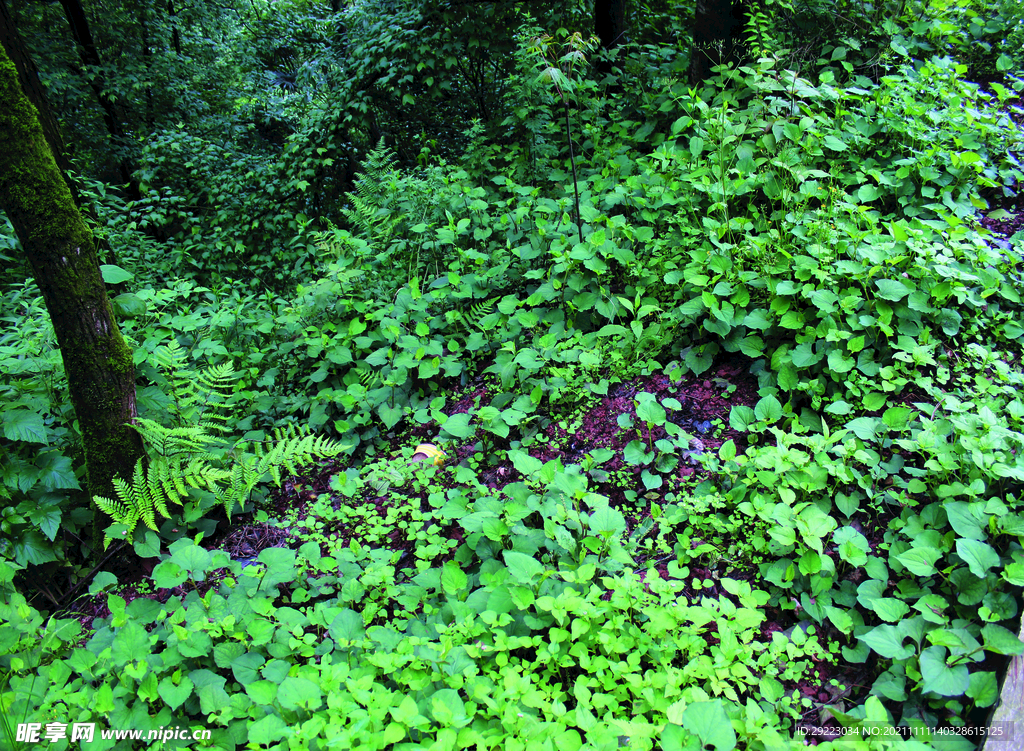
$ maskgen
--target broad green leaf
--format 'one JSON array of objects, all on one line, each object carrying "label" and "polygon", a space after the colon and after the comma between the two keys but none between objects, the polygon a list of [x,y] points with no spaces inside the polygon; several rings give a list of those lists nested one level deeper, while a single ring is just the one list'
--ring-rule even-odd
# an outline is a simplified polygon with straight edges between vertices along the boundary
[{"label": "broad green leaf", "polygon": [[141,557],[160,557],[161,541],[158,535],[151,530],[140,528],[142,533],[140,540],[138,529],[136,533],[137,540],[133,543],[133,547],[137,555]]},{"label": "broad green leaf", "polygon": [[653,473],[645,468],[641,474],[641,479],[647,491],[654,490],[662,486],[663,480],[661,476]]},{"label": "broad green leaf", "polygon": [[737,448],[733,439],[730,439],[721,445],[718,453],[719,458],[725,461],[729,461],[735,458],[737,454]]},{"label": "broad green leaf", "polygon": [[228,641],[219,643],[214,646],[213,653],[214,661],[218,668],[225,669],[231,666],[232,662],[245,654],[245,646],[239,642]]},{"label": "broad green leaf", "polygon": [[195,685],[195,691],[200,700],[200,709],[205,714],[211,714],[222,709],[230,703],[230,698],[225,690],[226,678],[206,669],[192,670],[189,676]]},{"label": "broad green leaf", "polygon": [[791,310],[785,313],[779,321],[779,325],[784,328],[799,330],[803,328],[805,321],[803,313]]},{"label": "broad green leaf", "polygon": [[856,567],[863,566],[867,561],[867,557],[866,552],[850,541],[846,541],[839,545],[837,549],[842,560]]},{"label": "broad green leaf", "polygon": [[737,739],[734,731],[720,699],[710,701],[699,701],[689,704],[683,712],[681,719],[681,725],[698,737],[705,748],[712,746],[718,751],[729,751],[736,747]]},{"label": "broad green leaf", "polygon": [[323,702],[323,694],[318,685],[308,678],[288,675],[281,683],[278,694],[278,700],[283,709],[290,710],[302,709],[312,712],[320,708]]},{"label": "broad green leaf", "polygon": [[838,630],[845,634],[850,634],[854,626],[854,621],[847,611],[833,606],[826,606],[826,613],[829,619]]},{"label": "broad green leaf", "polygon": [[805,575],[814,575],[821,571],[822,566],[821,557],[818,553],[812,550],[808,550],[802,554],[798,562],[800,572]]},{"label": "broad green leaf", "polygon": [[500,614],[511,612],[514,606],[510,590],[507,586],[502,585],[492,590],[488,598],[486,608]]},{"label": "broad green leaf", "polygon": [[110,586],[118,583],[117,577],[112,573],[104,571],[97,574],[91,583],[89,589],[89,594],[97,594]]},{"label": "broad green leaf", "polygon": [[875,411],[884,407],[887,399],[884,393],[875,391],[864,395],[862,402],[865,409],[869,411]]},{"label": "broad green leaf", "polygon": [[920,669],[922,677],[922,689],[944,696],[961,696],[967,691],[969,683],[969,675],[967,665],[961,664],[951,667],[946,662],[947,651],[945,647],[934,646],[923,650],[920,656]]},{"label": "broad green leaf", "polygon": [[467,717],[464,703],[456,690],[448,688],[443,688],[431,694],[431,712],[435,720],[443,726],[453,725],[460,728],[467,721]]},{"label": "broad green leaf", "polygon": [[967,563],[971,573],[980,578],[985,578],[989,569],[1000,564],[999,554],[988,544],[980,541],[961,538],[956,541],[957,554]]},{"label": "broad green leaf", "polygon": [[158,685],[158,693],[160,697],[169,708],[174,711],[190,697],[194,689],[194,684],[191,679],[186,676],[182,677],[180,684],[175,685],[170,676],[164,676]]},{"label": "broad green leaf", "polygon": [[899,431],[903,430],[907,425],[909,419],[913,412],[910,408],[904,407],[893,407],[886,410],[882,416],[882,420],[889,428]]},{"label": "broad green leaf", "polygon": [[243,686],[245,686],[259,680],[259,669],[265,664],[265,660],[263,656],[254,652],[248,652],[233,659],[230,664],[235,679]]},{"label": "broad green leaf", "polygon": [[882,620],[892,623],[900,621],[909,610],[909,606],[901,600],[895,598],[885,597],[881,597],[871,601],[871,607]]},{"label": "broad green leaf", "polygon": [[13,547],[15,561],[21,565],[30,564],[36,565],[57,560],[52,543],[48,540],[37,530],[29,529],[22,534]]},{"label": "broad green leaf", "polygon": [[115,265],[100,265],[101,275],[105,284],[116,284],[132,280],[135,276]]},{"label": "broad green leaf", "polygon": [[512,577],[522,584],[528,584],[532,582],[534,578],[542,575],[544,571],[544,566],[532,557],[520,552],[506,550],[503,554],[506,564]]},{"label": "broad green leaf", "polygon": [[[267,714],[258,720],[252,721],[246,726],[246,741],[259,747],[268,747],[278,742],[288,734],[289,728],[279,714]],[[270,701],[257,701],[258,704],[270,704]],[[277,686],[270,686],[276,690]]]},{"label": "broad green leaf", "polygon": [[957,598],[961,604],[969,606],[981,603],[989,590],[989,585],[985,578],[980,578],[971,573],[967,568],[960,567],[950,574],[950,581]]},{"label": "broad green leaf", "polygon": [[172,560],[191,574],[190,578],[201,581],[209,566],[211,561],[210,553],[197,545],[190,539],[184,538],[171,545]]},{"label": "broad green leaf", "polygon": [[39,469],[38,481],[46,491],[70,489],[77,490],[81,487],[75,475],[71,458],[53,450],[49,450],[41,452],[34,462]]},{"label": "broad green leaf", "polygon": [[937,313],[937,318],[944,332],[948,336],[954,336],[959,332],[963,318],[957,311],[949,308],[943,308]]},{"label": "broad green leaf", "polygon": [[826,406],[825,411],[831,414],[840,415],[849,414],[853,409],[852,405],[843,400],[837,400]]},{"label": "broad green leaf", "polygon": [[966,693],[978,707],[988,707],[994,704],[999,695],[999,687],[996,673],[991,671],[975,671],[970,674],[969,684]]},{"label": "broad green leaf", "polygon": [[730,426],[735,430],[743,432],[747,431],[748,427],[756,420],[754,410],[748,406],[744,405],[738,405],[731,408],[729,420]]},{"label": "broad green leaf", "polygon": [[[779,366],[777,376],[779,388],[786,392],[795,390],[799,382],[797,370],[791,363],[783,363]],[[749,353],[751,357],[758,356],[763,352],[763,341],[756,352]]]},{"label": "broad green leaf", "polygon": [[812,341],[806,341],[796,346],[792,351],[791,357],[793,365],[799,368],[809,368],[820,362],[824,356],[823,352],[814,352],[814,344]]},{"label": "broad green leaf", "polygon": [[814,305],[824,314],[832,314],[835,310],[835,303],[838,301],[839,297],[836,293],[828,289],[819,289],[810,293],[809,298]]},{"label": "broad green leaf", "polygon": [[147,306],[145,302],[134,293],[122,293],[113,298],[111,302],[115,308],[119,316],[127,319],[132,318],[136,318],[143,315],[147,312]]},{"label": "broad green leaf", "polygon": [[170,560],[165,560],[160,563],[153,569],[152,578],[154,584],[159,588],[173,588],[178,586],[186,580],[187,576],[185,570],[175,562]]},{"label": "broad green leaf", "polygon": [[378,414],[387,429],[393,428],[401,419],[403,415],[403,410],[401,406],[391,406],[385,403],[378,406]]},{"label": "broad green leaf", "polygon": [[855,367],[855,359],[845,356],[841,350],[834,349],[828,353],[828,368],[838,374],[847,373]]},{"label": "broad green leaf", "polygon": [[879,296],[887,300],[894,301],[899,301],[913,290],[901,282],[888,279],[880,279],[875,282],[879,289]]},{"label": "broad green leaf", "polygon": [[111,659],[114,665],[119,667],[135,660],[146,660],[150,654],[150,636],[143,627],[136,623],[131,621],[117,631],[112,646]]},{"label": "broad green leaf", "polygon": [[468,584],[468,578],[459,565],[453,561],[448,561],[443,565],[441,576],[441,584],[443,589],[446,594],[453,595],[457,594],[463,590]]},{"label": "broad green leaf", "polygon": [[623,514],[621,512],[606,505],[598,509],[591,514],[589,518],[589,526],[591,531],[606,537],[611,537],[620,534],[625,530],[626,524]]},{"label": "broad green leaf", "polygon": [[876,200],[881,196],[882,192],[877,186],[865,184],[860,187],[857,191],[857,195],[860,202],[865,203],[871,202]]},{"label": "broad green leaf", "polygon": [[912,573],[918,576],[925,577],[933,575],[936,571],[934,564],[942,555],[936,548],[921,546],[903,552],[896,556],[896,560]]},{"label": "broad green leaf", "polygon": [[533,479],[537,473],[541,470],[543,463],[541,460],[531,456],[523,450],[514,450],[507,453],[510,459],[511,459],[516,470],[528,479]]},{"label": "broad green leaf", "polygon": [[296,551],[289,548],[272,547],[263,549],[257,556],[257,561],[266,565],[267,569],[260,578],[259,588],[264,591],[274,586],[292,581],[295,576],[295,565],[297,557]]},{"label": "broad green leaf", "polygon": [[449,416],[442,426],[442,434],[446,437],[464,439],[471,437],[475,432],[475,428],[469,425],[470,417],[469,413],[460,413]]},{"label": "broad green leaf", "polygon": [[968,503],[960,501],[947,500],[943,502],[943,507],[946,511],[948,520],[954,531],[961,537],[979,541],[984,541],[987,537],[987,533],[982,524],[982,519],[988,516],[983,513],[981,518],[975,515],[974,509],[980,509],[982,503]]},{"label": "broad green leaf", "polygon": [[864,441],[873,441],[877,439],[876,429],[879,422],[877,418],[869,417],[863,417],[852,420],[845,426]]},{"label": "broad green leaf", "polygon": [[365,638],[365,628],[362,615],[349,608],[343,608],[334,618],[328,628],[328,632],[335,642],[351,642],[360,641]]},{"label": "broad green leaf", "polygon": [[1014,633],[1003,627],[993,623],[989,623],[982,627],[982,635],[985,648],[998,654],[1015,656],[1024,653],[1024,643]]},{"label": "broad green leaf", "polygon": [[752,144],[746,142],[737,146],[735,154],[736,160],[736,168],[743,174],[749,174],[755,171],[757,165],[754,156],[754,148]]},{"label": "broad green leaf", "polygon": [[483,519],[481,526],[481,530],[486,537],[496,542],[501,542],[510,532],[508,525],[502,519],[492,516]]},{"label": "broad green leaf", "polygon": [[[654,400],[653,395],[642,392],[637,395],[638,401],[636,408],[636,413],[638,418],[654,425],[663,425],[666,418],[666,413],[664,408]],[[645,396],[649,398],[639,398]]]},{"label": "broad green leaf", "polygon": [[914,649],[903,645],[904,637],[896,626],[886,624],[878,626],[868,632],[857,637],[882,657],[899,660],[904,659],[914,654]]},{"label": "broad green leaf", "polygon": [[7,410],[3,414],[3,426],[4,436],[10,441],[22,441],[41,444],[49,444],[42,416],[27,409],[16,408]]},{"label": "broad green leaf", "polygon": [[759,400],[754,409],[754,415],[758,420],[762,420],[768,423],[772,423],[781,418],[783,413],[782,406],[778,399],[772,395],[768,395]]},{"label": "broad green leaf", "polygon": [[770,313],[763,309],[755,309],[747,314],[742,323],[745,327],[761,330],[766,330],[770,328],[772,324],[772,319]]},{"label": "broad green leaf", "polygon": [[623,455],[626,462],[633,465],[643,465],[648,464],[653,460],[655,456],[654,452],[648,450],[647,445],[641,441],[634,439],[625,446]]},{"label": "broad green leaf", "polygon": [[278,684],[269,680],[260,680],[249,684],[243,684],[245,692],[254,703],[260,705],[268,705],[273,703],[277,697],[278,689]]}]

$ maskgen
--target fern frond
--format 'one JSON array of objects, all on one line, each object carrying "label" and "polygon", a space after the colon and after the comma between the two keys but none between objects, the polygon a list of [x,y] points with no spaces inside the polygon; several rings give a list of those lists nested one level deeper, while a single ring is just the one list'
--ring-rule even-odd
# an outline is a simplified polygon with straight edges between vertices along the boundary
[{"label": "fern frond", "polygon": [[269,475],[277,485],[281,485],[281,466],[296,475],[299,466],[312,463],[314,459],[335,456],[345,450],[341,444],[291,428],[275,430],[273,444],[267,447],[262,443],[232,445],[228,440],[210,434],[225,428],[231,417],[227,409],[228,398],[237,374],[230,365],[213,366],[199,375],[185,368],[185,353],[175,340],[158,352],[158,362],[169,369],[174,391],[174,425],[170,427],[146,418],[137,418],[133,423],[147,447],[148,466],[141,459],[136,466],[130,483],[121,478],[114,478],[115,498],[95,497],[98,508],[133,534],[139,522],[156,531],[156,514],[168,519],[171,514],[169,505],[183,506],[191,490],[206,490],[222,499],[229,520],[236,502],[244,505],[253,489]]},{"label": "fern frond", "polygon": [[230,478],[233,473],[229,470],[213,466],[205,459],[197,457],[191,460],[182,472],[182,480],[192,488],[208,490],[212,493],[217,493],[220,487],[220,483]]},{"label": "fern frond", "polygon": [[377,147],[367,155],[363,165],[363,172],[356,176],[356,192],[347,194],[351,205],[343,209],[343,214],[354,230],[354,234],[361,235],[367,242],[380,248],[386,247],[395,228],[402,219],[398,212],[398,197],[394,185],[398,172],[395,166],[396,156],[381,140]]},{"label": "fern frond", "polygon": [[154,421],[138,417],[133,425],[151,449],[159,455],[168,457],[183,454],[190,455],[205,454],[208,446],[217,440],[208,434],[209,423],[201,423],[194,425],[168,428]]},{"label": "fern frond", "polygon": [[467,314],[464,314],[463,319],[469,327],[480,328],[480,320],[491,313],[498,300],[496,297],[492,299],[478,302],[472,306]]},{"label": "fern frond", "polygon": [[268,475],[279,488],[282,483],[281,466],[285,467],[293,475],[298,473],[298,467],[310,464],[317,459],[334,457],[345,449],[341,444],[321,436],[316,436],[289,426],[274,430],[274,444],[268,448],[258,443],[253,447],[253,452],[236,461],[232,471],[230,487],[223,497],[226,513],[229,519],[235,502],[243,502],[255,487]]},{"label": "fern frond", "polygon": [[383,381],[383,376],[379,370],[375,369],[363,369],[359,371],[358,376],[360,382],[367,390],[371,390],[380,385]]},{"label": "fern frond", "polygon": [[175,339],[154,351],[154,359],[168,375],[173,403],[170,409],[177,423],[194,425],[205,420],[219,430],[224,430],[231,417],[225,408],[239,374],[229,362],[212,366],[203,371],[197,372],[186,364],[187,353]]},{"label": "fern frond", "polygon": [[[131,484],[117,476],[112,480],[117,498],[112,500],[101,496],[94,497],[97,506],[116,523],[124,525],[131,534],[140,521],[152,530],[157,531],[155,515],[158,503],[166,517],[162,493],[159,462],[154,462],[147,474],[141,459],[136,464]],[[106,536],[104,543],[104,548],[108,547],[113,538]]]}]

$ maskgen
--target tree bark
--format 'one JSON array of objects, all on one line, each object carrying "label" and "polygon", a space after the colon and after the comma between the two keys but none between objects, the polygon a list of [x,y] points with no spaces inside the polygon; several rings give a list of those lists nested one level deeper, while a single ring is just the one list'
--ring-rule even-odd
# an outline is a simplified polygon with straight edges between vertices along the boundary
[{"label": "tree bark", "polygon": [[[77,209],[45,139],[35,108],[20,88],[16,68],[0,46],[0,208],[6,212],[21,243],[41,291],[57,337],[84,446],[88,489],[92,496],[116,497],[112,481],[115,476],[130,478],[137,461],[145,455],[141,438],[129,425],[136,417],[133,353],[120,334],[102,280],[93,237]],[[95,533],[110,524],[96,507]],[[95,552],[101,550],[102,532],[92,540]]]},{"label": "tree bark", "polygon": [[742,36],[747,23],[749,11],[747,6],[748,0],[696,0],[690,63],[689,70],[689,82],[691,86],[697,86],[711,75],[712,68],[725,62],[737,60],[742,46]]},{"label": "tree bark", "polygon": [[182,54],[181,49],[180,37],[178,32],[176,15],[173,4],[173,0],[168,0],[167,5],[167,9],[170,20],[170,23],[172,31],[172,44],[176,55],[180,58]]},{"label": "tree bark", "polygon": [[6,0],[0,0],[0,44],[7,52],[9,58],[15,65],[22,90],[36,108],[45,138],[62,172],[67,172],[70,167],[60,129],[50,107],[36,67],[29,54],[6,4]]},{"label": "tree bark", "polygon": [[[124,135],[121,111],[112,94],[105,89],[101,60],[93,38],[86,14],[80,0],[59,0],[62,6],[83,63],[87,71],[91,67],[95,74],[89,77],[90,85],[104,113],[104,121],[108,132],[116,147],[121,147]],[[138,199],[141,194],[137,182],[132,179],[132,167],[127,159],[120,159],[118,166],[121,178],[128,187],[129,198]]]},{"label": "tree bark", "polygon": [[[626,26],[625,21],[626,0],[595,0],[594,11],[594,19],[595,33],[600,40],[603,49],[608,52],[614,51],[625,39]],[[613,62],[609,59],[601,59],[597,65],[598,70],[604,74],[611,73]]]}]

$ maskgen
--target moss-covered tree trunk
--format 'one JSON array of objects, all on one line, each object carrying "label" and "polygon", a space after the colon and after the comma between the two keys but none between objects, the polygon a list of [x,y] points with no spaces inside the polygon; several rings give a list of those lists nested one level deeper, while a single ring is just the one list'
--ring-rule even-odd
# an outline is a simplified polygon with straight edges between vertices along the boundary
[{"label": "moss-covered tree trunk", "polygon": [[46,98],[45,90],[40,80],[36,66],[28,54],[5,0],[0,0],[0,42],[18,71],[20,83],[23,91],[36,108],[47,141],[62,172],[69,170],[70,165],[66,157],[62,136],[59,127]]},{"label": "moss-covered tree trunk", "polygon": [[[144,450],[138,433],[126,424],[136,417],[133,354],[118,330],[101,276],[94,240],[75,204],[43,134],[35,108],[21,90],[17,71],[4,48],[0,45],[0,207],[10,218],[41,290],[55,330],[69,384],[71,397],[84,442],[89,493],[114,498],[112,479],[118,474],[128,479]],[[98,530],[110,523],[96,508]],[[102,534],[93,540],[94,550],[100,549]]]}]

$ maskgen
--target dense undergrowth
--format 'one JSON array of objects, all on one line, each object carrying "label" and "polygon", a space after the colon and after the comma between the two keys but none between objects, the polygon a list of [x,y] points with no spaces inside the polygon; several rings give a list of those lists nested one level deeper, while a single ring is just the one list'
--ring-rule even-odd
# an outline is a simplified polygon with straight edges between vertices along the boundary
[{"label": "dense undergrowth", "polygon": [[[472,127],[463,160],[401,167],[385,145],[370,152],[343,213],[348,225],[317,234],[316,271],[287,296],[183,278],[163,286],[151,238],[136,244],[114,201],[92,196],[121,253],[104,272],[138,367],[140,413],[158,472],[124,479],[109,534],[152,565],[151,575],[126,587],[111,571],[93,572],[80,553],[93,513],[78,493],[83,470],[56,345],[32,281],[8,289],[3,302],[3,509],[0,573],[0,739],[21,723],[99,722],[104,728],[210,727],[214,748],[786,748],[810,725],[852,728],[842,747],[887,748],[889,726],[903,725],[904,747],[973,748],[976,738],[948,734],[951,726],[977,730],[998,698],[1000,657],[1019,654],[1023,459],[1021,236],[994,236],[978,219],[1013,219],[1021,206],[1020,80],[1001,51],[985,87],[969,82],[960,32],[985,36],[947,7],[947,29],[899,27],[885,59],[853,65],[854,49],[835,45],[810,74],[771,57],[720,72],[699,91],[686,84],[685,58],[632,47],[618,91],[558,65],[557,41],[524,29],[503,140]],[[243,561],[207,544],[240,522],[288,529],[287,541]],[[92,621],[62,595],[89,572],[88,598],[104,610]],[[444,465],[408,464],[414,445],[433,440],[449,454]],[[567,98],[572,156],[561,116]],[[130,747],[98,739],[82,748]]]}]

